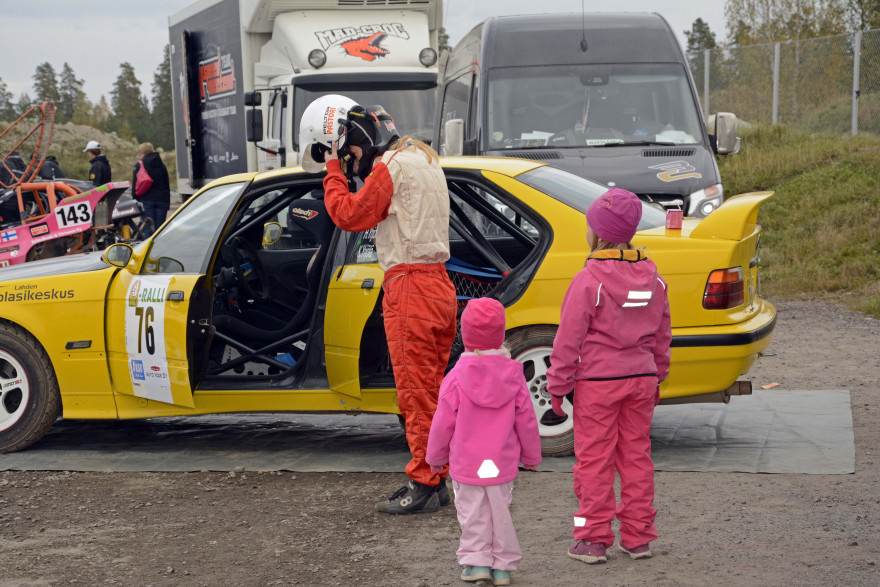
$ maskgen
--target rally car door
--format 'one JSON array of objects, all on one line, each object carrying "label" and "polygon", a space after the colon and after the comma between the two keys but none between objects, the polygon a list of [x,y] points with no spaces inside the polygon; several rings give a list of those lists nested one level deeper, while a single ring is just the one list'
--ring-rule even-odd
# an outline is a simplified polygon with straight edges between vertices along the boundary
[{"label": "rally car door", "polygon": [[328,382],[333,390],[354,397],[361,397],[359,363],[361,340],[365,324],[376,306],[385,273],[378,265],[374,242],[376,229],[357,235],[352,252],[342,265],[335,266],[329,284],[326,306],[324,343]]},{"label": "rally car door", "polygon": [[139,247],[128,266],[118,271],[110,285],[107,296],[106,324],[108,361],[115,392],[185,407],[194,407],[190,371],[191,349],[195,341],[188,338],[207,327],[210,308],[203,303],[204,278],[226,221],[243,188],[243,184],[230,184],[215,187],[198,194],[154,236]]}]

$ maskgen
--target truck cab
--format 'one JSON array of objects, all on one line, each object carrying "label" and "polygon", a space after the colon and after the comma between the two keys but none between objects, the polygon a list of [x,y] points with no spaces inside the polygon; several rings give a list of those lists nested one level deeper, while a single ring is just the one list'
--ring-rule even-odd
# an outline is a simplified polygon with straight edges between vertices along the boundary
[{"label": "truck cab", "polygon": [[299,124],[304,110],[314,99],[327,94],[343,94],[363,105],[381,104],[392,114],[399,131],[431,141],[437,76],[438,31],[442,16],[442,0],[373,0],[369,2],[294,0],[202,0],[170,17],[172,83],[179,192],[186,197],[213,179],[237,173],[269,170],[299,163]]},{"label": "truck cab", "polygon": [[739,146],[733,114],[717,113],[711,135],[702,117],[696,89],[685,57],[668,23],[658,14],[625,13],[579,14],[549,14],[490,18],[472,29],[450,53],[444,52],[439,61],[439,96],[435,114],[435,142],[442,154],[493,155],[539,160],[609,186],[627,188],[646,201],[666,209],[682,209],[687,216],[705,217],[721,204],[724,194],[715,154],[735,153]]}]

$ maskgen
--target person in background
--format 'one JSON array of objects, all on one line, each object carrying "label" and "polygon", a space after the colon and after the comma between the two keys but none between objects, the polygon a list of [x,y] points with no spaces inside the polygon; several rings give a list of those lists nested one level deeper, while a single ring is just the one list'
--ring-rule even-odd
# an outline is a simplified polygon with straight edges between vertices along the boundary
[{"label": "person in background", "polygon": [[[560,325],[553,345],[547,379],[553,412],[566,417],[562,399],[574,389],[573,404],[574,443],[576,462],[573,468],[574,489],[580,506],[573,519],[575,540],[568,550],[569,557],[591,564],[606,562],[606,549],[616,541],[611,525],[615,514],[620,522],[620,548],[633,559],[651,558],[650,542],[656,539],[654,499],[654,468],[651,456],[650,429],[654,408],[659,401],[659,384],[667,377],[670,360],[671,326],[666,284],[643,249],[635,249],[631,243],[642,214],[642,203],[634,193],[614,187],[592,202],[586,213],[588,246],[592,249],[584,268],[574,276],[562,303]],[[615,470],[620,478],[620,503],[615,505]]]},{"label": "person in background", "polygon": [[138,146],[139,161],[134,166],[131,184],[132,194],[138,194],[137,181],[138,171],[142,165],[152,180],[152,184],[147,191],[137,197],[142,203],[144,207],[144,215],[152,221],[145,226],[143,235],[144,239],[153,234],[164,222],[170,207],[170,188],[169,175],[166,167],[159,154],[155,152],[152,143],[146,142]]},{"label": "person in background", "polygon": [[505,332],[504,306],[493,298],[477,298],[469,301],[461,317],[461,331],[465,351],[443,381],[429,437],[426,460],[437,473],[448,463],[455,494],[455,504],[461,529],[460,543],[457,554],[459,564],[464,566],[460,579],[471,582],[491,579],[497,585],[510,585],[510,572],[515,570],[522,555],[509,509],[514,483],[521,461],[526,469],[534,470],[542,459],[538,426],[521,363],[511,358],[508,350],[503,347]]},{"label": "person in background", "polygon": [[47,155],[38,173],[38,177],[42,179],[52,181],[56,179],[61,179],[66,177],[64,172],[60,165],[59,165],[55,156]]},{"label": "person in background", "polygon": [[96,187],[111,182],[111,167],[107,158],[102,154],[100,143],[96,141],[89,141],[83,151],[88,154],[91,164],[89,175],[89,179]]}]

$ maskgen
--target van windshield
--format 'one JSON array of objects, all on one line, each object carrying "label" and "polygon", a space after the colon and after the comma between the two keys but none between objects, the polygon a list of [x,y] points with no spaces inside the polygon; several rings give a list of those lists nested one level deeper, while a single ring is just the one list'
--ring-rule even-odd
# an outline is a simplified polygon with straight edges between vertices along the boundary
[{"label": "van windshield", "polygon": [[313,84],[295,87],[294,102],[293,133],[294,141],[298,140],[300,123],[304,111],[311,102],[320,97],[330,94],[341,94],[364,106],[381,105],[392,117],[401,136],[412,135],[430,143],[432,136],[436,83],[413,82],[403,83],[368,84],[336,82],[332,84]]},{"label": "van windshield", "polygon": [[489,150],[502,149],[592,147],[632,144],[693,144],[702,142],[697,105],[691,93],[686,71],[680,64],[605,64],[498,68],[490,70],[488,78],[488,109],[486,138]]}]

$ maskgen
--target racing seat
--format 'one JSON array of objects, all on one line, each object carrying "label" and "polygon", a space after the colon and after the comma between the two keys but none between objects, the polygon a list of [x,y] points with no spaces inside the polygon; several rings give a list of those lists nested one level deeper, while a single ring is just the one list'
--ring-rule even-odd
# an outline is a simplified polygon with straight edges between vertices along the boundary
[{"label": "racing seat", "polygon": [[283,344],[289,344],[298,339],[286,340],[301,329],[312,315],[319,291],[321,274],[330,246],[335,227],[322,200],[297,199],[288,208],[288,227],[297,226],[310,232],[315,238],[318,244],[305,270],[307,293],[297,312],[283,326],[277,329],[260,328],[247,321],[234,316],[225,315],[215,317],[214,324],[221,333],[240,340],[279,343],[267,348],[277,348]]}]

